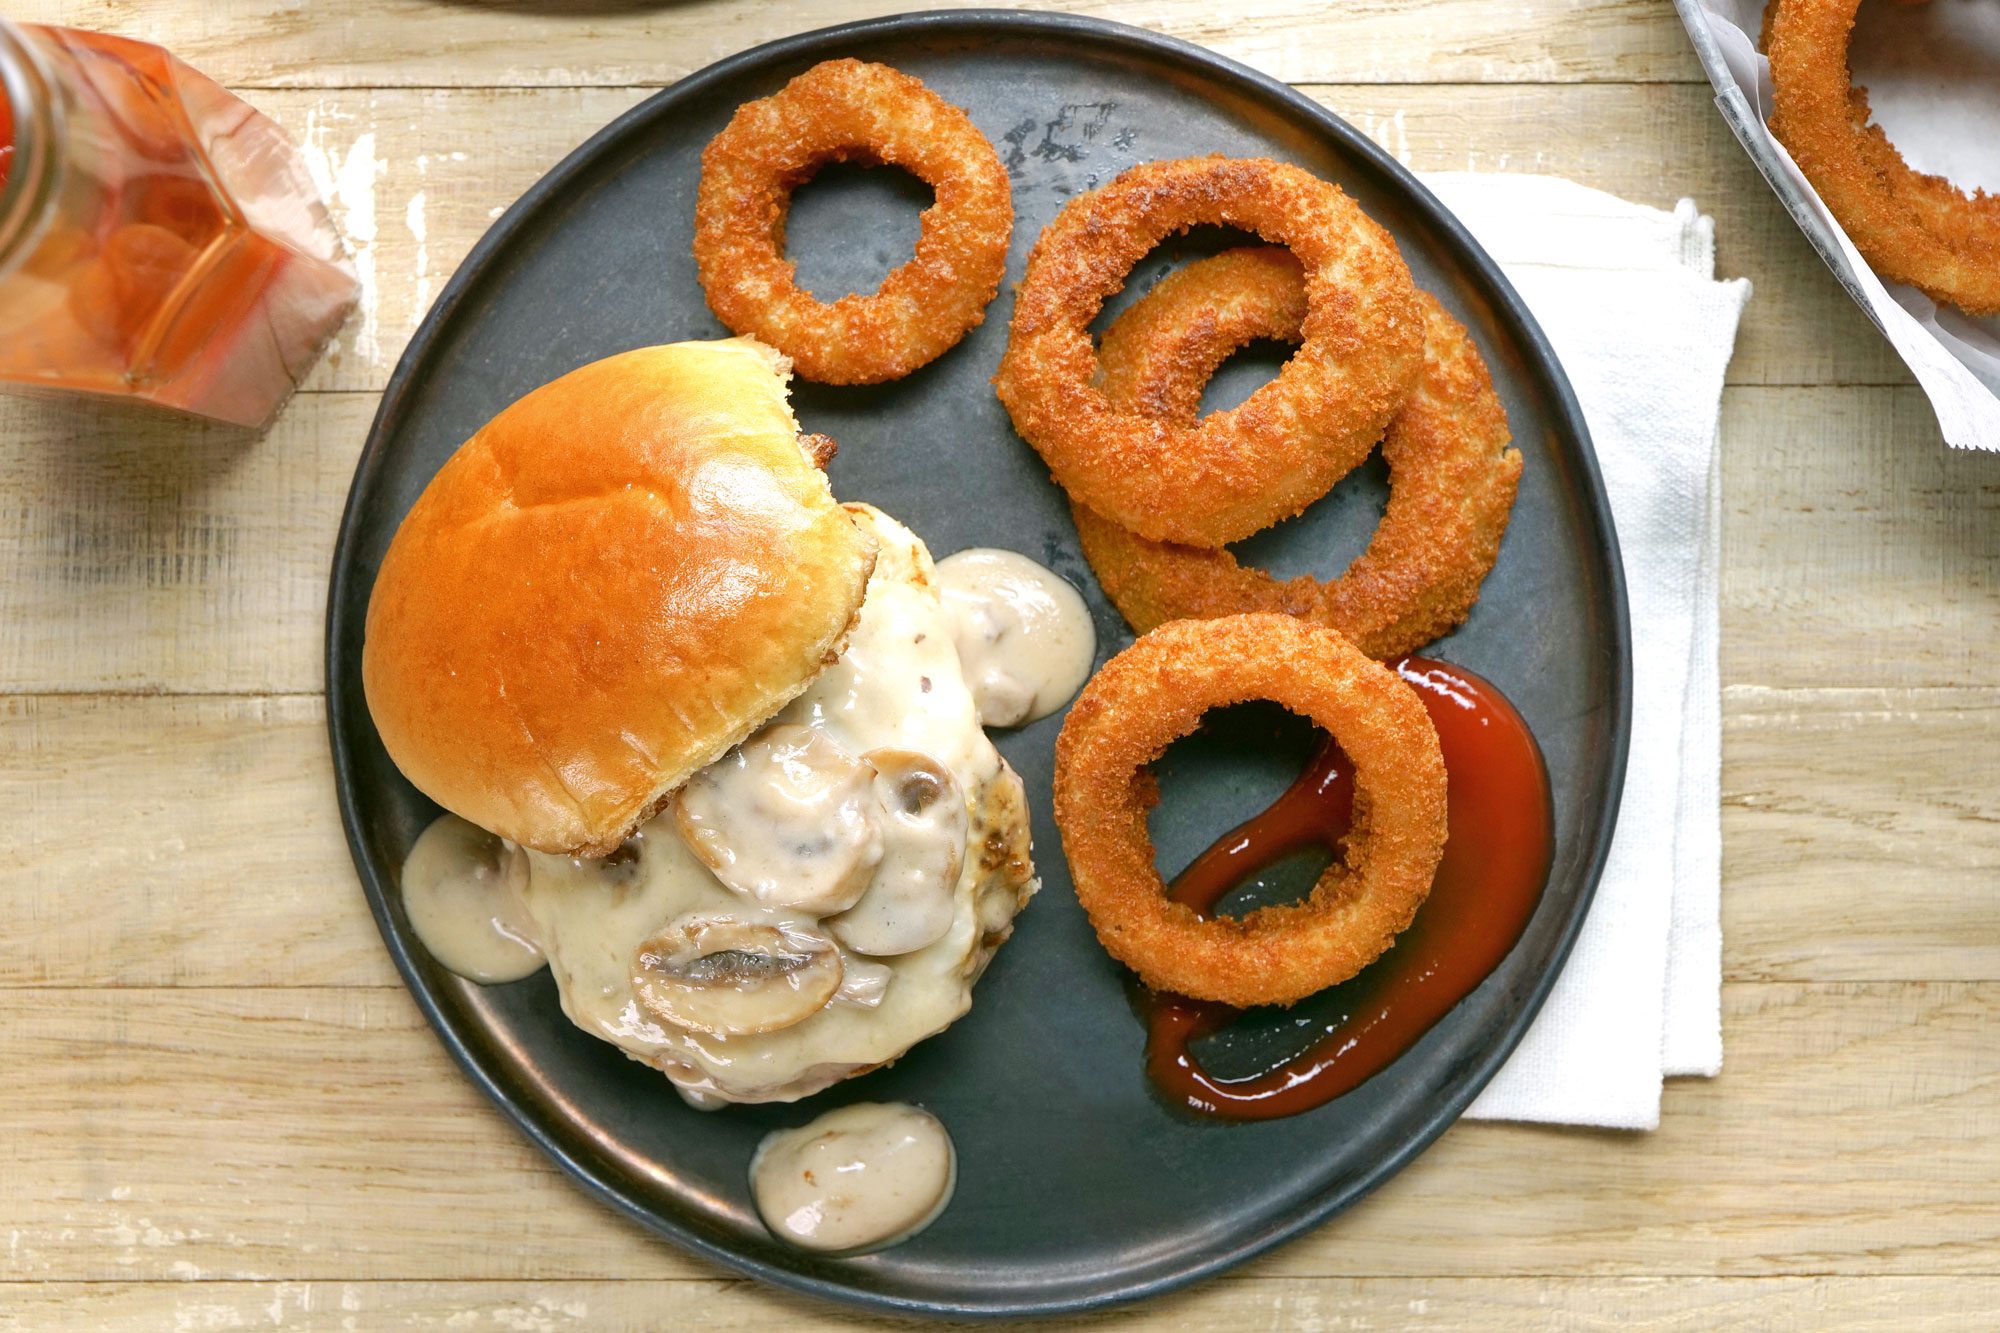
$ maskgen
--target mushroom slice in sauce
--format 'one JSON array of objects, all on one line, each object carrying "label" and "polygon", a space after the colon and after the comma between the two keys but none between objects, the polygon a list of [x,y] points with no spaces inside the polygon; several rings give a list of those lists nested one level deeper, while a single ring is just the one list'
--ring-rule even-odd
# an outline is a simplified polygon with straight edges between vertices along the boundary
[{"label": "mushroom slice in sauce", "polygon": [[679,918],[640,945],[634,957],[631,981],[642,1006],[663,1021],[718,1036],[764,1033],[795,1025],[822,1009],[841,988],[844,968],[837,945],[819,931],[791,923],[751,923],[733,917],[690,914]]},{"label": "mushroom slice in sauce", "polygon": [[853,908],[827,921],[826,926],[841,943],[860,953],[885,957],[909,953],[935,942],[949,930],[955,914],[955,890],[963,860],[969,824],[968,808],[960,786],[949,770],[930,756],[907,750],[877,749],[864,757],[875,767],[874,796],[880,803],[883,846],[882,860],[868,889]]},{"label": "mushroom slice in sauce", "polygon": [[851,907],[864,893],[882,856],[882,839],[870,789],[875,770],[820,730],[792,724],[771,725],[689,780],[676,801],[677,825],[688,846],[724,885],[764,906],[822,917]]}]

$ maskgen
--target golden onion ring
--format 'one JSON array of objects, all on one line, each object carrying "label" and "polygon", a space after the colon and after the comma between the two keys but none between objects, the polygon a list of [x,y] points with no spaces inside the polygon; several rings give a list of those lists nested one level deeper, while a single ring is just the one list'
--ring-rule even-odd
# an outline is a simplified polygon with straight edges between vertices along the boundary
[{"label": "golden onion ring", "polygon": [[[1071,497],[1145,537],[1216,548],[1301,511],[1366,456],[1410,391],[1421,363],[1422,321],[1410,275],[1392,238],[1338,188],[1296,167],[1264,159],[1210,157],[1141,164],[1066,205],[1037,241],[1018,292],[1008,346],[994,383],[1020,434],[1034,446]],[[1093,380],[1098,362],[1087,327],[1108,297],[1120,290],[1134,264],[1166,237],[1200,223],[1239,227],[1289,248],[1303,266],[1307,299],[1300,348],[1277,377],[1236,408],[1188,424],[1119,409]]]},{"label": "golden onion ring", "polygon": [[[990,143],[961,109],[943,100],[914,78],[886,66],[844,58],[815,65],[772,96],[744,104],[703,152],[693,251],[709,307],[734,333],[757,337],[786,354],[801,377],[825,383],[864,384],[898,379],[945,353],[982,320],[1003,275],[1013,217],[1009,177]],[[796,286],[796,266],[783,256],[786,215],[792,191],[832,160],[900,166],[932,187],[936,201],[923,212],[914,257],[888,275],[875,292],[822,303]]]},{"label": "golden onion ring", "polygon": [[[1154,988],[1231,1005],[1288,1004],[1353,976],[1379,956],[1410,923],[1429,891],[1446,837],[1446,776],[1435,729],[1422,702],[1407,683],[1332,631],[1283,615],[1256,614],[1167,624],[1143,636],[1100,669],[1073,705],[1056,742],[1055,813],[1079,898],[1105,948]],[[1302,903],[1263,907],[1239,919],[1203,916],[1167,897],[1145,821],[1156,792],[1145,769],[1210,709],[1252,699],[1272,699],[1322,725],[1343,749],[1355,772],[1354,817],[1341,854]]]},{"label": "golden onion ring", "polygon": [[1770,128],[1878,276],[1911,285],[1972,315],[2000,314],[2000,195],[1975,190],[1968,194],[1943,177],[1915,171],[1871,118],[1866,90],[1853,86],[1848,52],[1860,0],[1772,0],[1765,13],[1764,40],[1774,92]]},{"label": "golden onion ring", "polygon": [[[1426,327],[1423,372],[1382,442],[1392,487],[1386,511],[1368,547],[1338,579],[1323,582],[1306,575],[1282,582],[1261,570],[1242,566],[1231,552],[1149,541],[1077,504],[1072,508],[1084,552],[1109,597],[1139,632],[1169,621],[1265,610],[1298,616],[1341,632],[1372,657],[1389,658],[1413,651],[1463,622],[1496,560],[1523,466],[1483,359],[1467,331],[1427,293],[1417,293]],[[1167,277],[1111,325],[1100,350],[1104,391],[1118,405],[1176,422],[1194,421],[1204,384],[1231,354],[1253,339],[1297,340],[1306,298],[1297,263],[1281,248],[1245,248],[1193,263]]]}]

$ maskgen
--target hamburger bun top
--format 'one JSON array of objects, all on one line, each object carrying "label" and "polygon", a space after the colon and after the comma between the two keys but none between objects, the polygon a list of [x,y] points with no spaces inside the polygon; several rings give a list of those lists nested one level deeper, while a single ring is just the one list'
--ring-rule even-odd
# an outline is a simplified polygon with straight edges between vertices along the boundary
[{"label": "hamburger bun top", "polygon": [[366,620],[362,678],[370,712],[391,758],[437,804],[494,833],[540,852],[605,855],[694,772],[720,757],[799,693],[837,655],[865,592],[875,545],[834,501],[824,475],[802,449],[787,399],[785,358],[755,340],[739,338],[637,349],[589,364],[536,389],[503,410],[454,452],[405,517],[376,575]]}]

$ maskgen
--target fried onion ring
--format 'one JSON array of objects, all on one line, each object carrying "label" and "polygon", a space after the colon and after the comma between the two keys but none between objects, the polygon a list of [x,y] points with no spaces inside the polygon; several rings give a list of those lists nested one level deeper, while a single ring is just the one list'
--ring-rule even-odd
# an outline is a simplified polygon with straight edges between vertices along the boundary
[{"label": "fried onion ring", "polygon": [[1772,0],[1765,17],[1765,42],[1773,88],[1772,129],[1854,244],[1880,277],[1913,286],[1972,315],[2000,314],[2000,195],[1959,189],[1946,178],[1913,170],[1879,127],[1871,123],[1867,92],[1852,85],[1848,51],[1860,0]]},{"label": "fried onion ring", "polygon": [[[1141,164],[1066,205],[1037,241],[1016,297],[1010,340],[994,383],[1015,424],[1072,497],[1146,537],[1216,548],[1301,511],[1366,456],[1413,385],[1421,360],[1422,321],[1410,275],[1392,238],[1337,187],[1292,166],[1264,159],[1210,157]],[[1290,248],[1307,274],[1302,346],[1277,377],[1237,407],[1188,425],[1119,409],[1093,381],[1097,361],[1087,326],[1140,259],[1169,235],[1205,222],[1239,227]]]},{"label": "fried onion ring", "polygon": [[[1446,777],[1436,733],[1422,702],[1408,684],[1329,630],[1281,615],[1258,614],[1168,624],[1141,637],[1100,669],[1073,705],[1056,744],[1055,814],[1080,900],[1105,948],[1153,988],[1232,1005],[1288,1004],[1353,976],[1383,953],[1410,923],[1429,891],[1446,837]],[[1341,854],[1302,903],[1264,907],[1241,918],[1207,917],[1167,898],[1147,829],[1146,812],[1158,795],[1145,766],[1158,759],[1172,740],[1195,729],[1206,710],[1251,699],[1272,699],[1322,725],[1343,749],[1355,772],[1354,816]]]},{"label": "fried onion ring", "polygon": [[[943,354],[981,321],[1003,275],[1013,217],[1009,177],[990,143],[961,109],[944,101],[914,78],[883,65],[842,58],[816,65],[771,96],[743,105],[703,152],[693,250],[708,305],[731,331],[760,338],[790,357],[799,376],[836,385],[876,383],[900,378]],[[898,166],[932,186],[936,201],[923,212],[914,258],[889,274],[875,292],[822,303],[796,286],[796,265],[784,257],[784,229],[791,193],[823,165],[837,160]]]},{"label": "fried onion ring", "polygon": [[[1293,615],[1336,629],[1376,659],[1407,654],[1463,623],[1496,559],[1523,467],[1485,363],[1465,328],[1426,293],[1418,292],[1426,327],[1423,372],[1382,442],[1392,486],[1386,512],[1367,549],[1330,583],[1303,576],[1282,582],[1259,569],[1242,567],[1231,552],[1148,541],[1078,504],[1072,508],[1084,552],[1109,598],[1140,632],[1169,621],[1262,610]],[[1117,320],[1105,334],[1099,354],[1105,394],[1119,407],[1182,423],[1195,420],[1203,387],[1227,357],[1255,338],[1296,341],[1305,311],[1304,287],[1296,261],[1280,248],[1245,248],[1198,261],[1172,273]]]}]

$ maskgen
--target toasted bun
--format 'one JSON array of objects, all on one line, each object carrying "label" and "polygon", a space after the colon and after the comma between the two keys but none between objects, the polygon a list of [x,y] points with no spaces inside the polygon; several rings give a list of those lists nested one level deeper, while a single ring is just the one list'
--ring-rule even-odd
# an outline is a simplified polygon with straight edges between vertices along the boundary
[{"label": "toasted bun", "polygon": [[610,851],[692,773],[718,758],[805,688],[839,650],[864,594],[875,545],[834,501],[825,479],[802,449],[787,401],[784,358],[750,338],[649,347],[607,358],[566,374],[508,406],[449,458],[402,522],[376,577],[367,617],[362,673],[369,709],[390,756],[417,787],[447,809],[514,842],[545,852],[596,855]]}]

